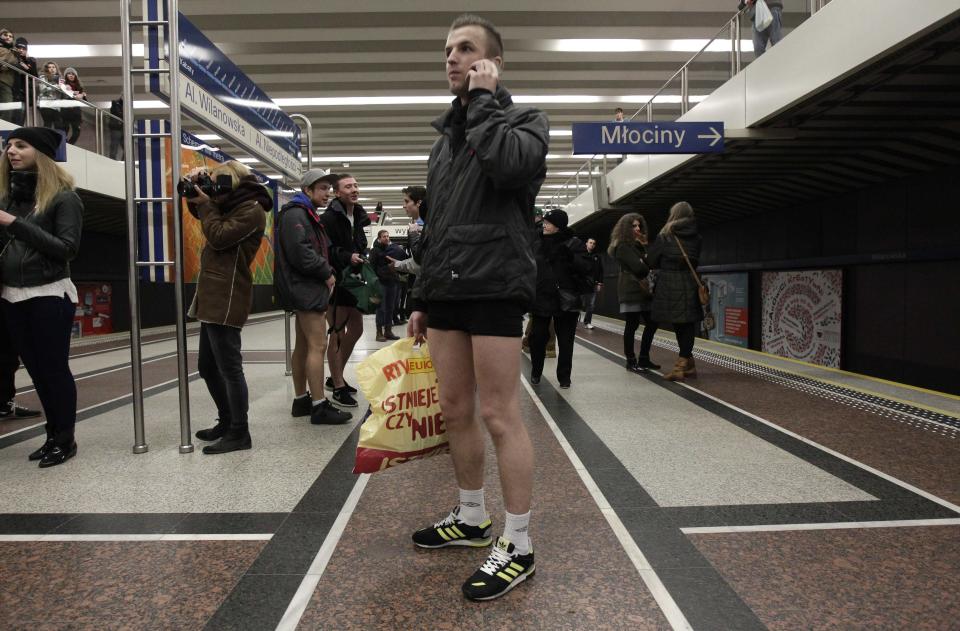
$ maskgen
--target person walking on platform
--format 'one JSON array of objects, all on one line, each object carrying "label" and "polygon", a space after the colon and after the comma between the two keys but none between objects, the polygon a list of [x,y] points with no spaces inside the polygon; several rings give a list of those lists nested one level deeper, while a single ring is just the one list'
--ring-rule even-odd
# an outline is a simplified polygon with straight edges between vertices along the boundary
[{"label": "person walking on platform", "polygon": [[[252,308],[253,281],[250,265],[260,247],[266,224],[266,215],[274,207],[270,194],[243,163],[228,161],[210,172],[213,186],[208,188],[209,194],[196,185],[189,187],[186,196],[191,213],[199,219],[206,242],[201,253],[200,268],[195,294],[188,315],[201,321],[199,346],[198,369],[217,408],[218,417],[216,426],[196,432],[197,439],[216,442],[203,448],[203,454],[221,454],[253,447],[248,425],[248,389],[242,365],[241,332]],[[190,179],[195,185],[199,174],[193,174]]]},{"label": "person walking on platform", "polygon": [[[388,230],[381,229],[370,251],[369,260],[377,275],[383,291],[383,295],[376,312],[376,322],[377,330],[376,341],[381,342],[399,340],[392,330],[393,322],[393,314],[399,290],[399,277],[397,271],[388,258],[388,249],[391,244]],[[395,256],[402,256],[403,253],[390,250]],[[397,260],[393,256],[389,259]]]},{"label": "person walking on platform", "polygon": [[565,211],[557,209],[545,214],[543,221],[543,231],[536,256],[537,268],[536,296],[532,309],[532,326],[530,334],[531,383],[540,384],[551,320],[554,324],[557,339],[558,357],[556,373],[560,388],[565,389],[571,387],[572,359],[577,323],[583,303],[582,299],[584,288],[593,288],[593,280],[590,276],[593,270],[593,264],[583,243],[568,228],[568,217]]},{"label": "person walking on platform", "polygon": [[[649,279],[650,273],[645,247],[648,242],[646,220],[639,213],[628,213],[620,218],[612,230],[608,254],[618,262],[620,268],[617,287],[621,313],[624,318],[623,345],[627,371],[637,372],[661,368],[650,360],[650,351],[657,326],[651,315],[652,295]],[[644,329],[641,339],[639,360],[635,355],[635,335],[642,318]]]},{"label": "person walking on platform", "polygon": [[[363,229],[372,223],[359,202],[359,184],[351,174],[340,174],[335,185],[336,195],[320,218],[330,242],[330,262],[339,276],[345,270],[362,264],[367,250],[367,238]],[[328,364],[331,375],[325,382],[325,387],[332,392],[331,399],[336,406],[349,408],[358,407],[353,395],[358,391],[344,380],[344,371],[355,346],[363,331],[363,316],[357,308],[357,299],[348,291],[337,285],[334,292],[333,307],[328,309],[327,316],[331,333],[327,354]]]},{"label": "person walking on platform", "polygon": [[[552,318],[549,325],[548,339],[546,351],[546,358],[557,358],[556,349],[556,332]],[[526,319],[525,327],[521,341],[521,349],[523,353],[530,353],[529,339],[533,323],[532,315],[528,313]],[[537,238],[535,242],[539,244],[539,238],[542,234],[543,228],[543,210],[539,207],[534,207],[535,234]]]},{"label": "person walking on platform", "polygon": [[70,263],[78,253],[82,230],[83,204],[75,191],[72,177],[54,160],[63,138],[59,132],[39,127],[23,127],[10,133],[0,166],[0,263],[3,287],[1,301],[7,332],[33,381],[46,417],[46,441],[28,457],[42,468],[60,465],[77,454],[74,436],[77,400],[76,385],[69,364],[70,340],[78,291],[70,279]]},{"label": "person walking on platform", "polygon": [[597,296],[603,287],[604,270],[601,255],[595,251],[597,243],[595,238],[588,238],[586,242],[586,248],[587,256],[591,263],[590,277],[591,281],[590,291],[582,296],[584,311],[585,311],[583,321],[586,329],[591,330],[595,327],[591,324]]},{"label": "person walking on platform", "polygon": [[782,39],[782,22],[783,0],[764,0],[773,18],[769,26],[762,30],[758,29],[756,23],[756,0],[741,0],[737,8],[742,11],[747,6],[751,7],[749,13],[753,26],[752,30],[754,51],[756,57],[761,56],[766,50],[768,46],[772,47]]},{"label": "person walking on platform", "polygon": [[656,323],[672,323],[679,348],[679,357],[675,365],[665,378],[672,381],[682,381],[686,378],[696,377],[696,368],[693,356],[693,348],[698,326],[704,316],[698,295],[698,286],[691,273],[690,267],[697,268],[701,247],[701,242],[692,206],[686,202],[680,202],[672,206],[666,223],[650,248],[648,263],[651,268],[659,270],[652,303],[652,317]]},{"label": "person walking on platform", "polygon": [[326,206],[331,188],[337,177],[321,169],[311,169],[301,179],[301,190],[279,212],[275,234],[275,290],[280,304],[284,310],[295,312],[296,341],[292,359],[292,373],[295,395],[291,411],[293,417],[310,416],[311,424],[341,424],[349,421],[352,415],[334,407],[324,396],[324,363],[327,340],[326,312],[336,284],[336,276],[329,262],[328,240],[317,210]]},{"label": "person walking on platform", "polygon": [[435,143],[429,157],[427,188],[431,203],[425,230],[419,285],[423,302],[411,316],[407,331],[417,338],[429,337],[431,354],[440,384],[440,399],[461,501],[447,517],[412,534],[415,545],[426,548],[491,545],[493,526],[484,505],[484,427],[491,436],[497,455],[506,512],[505,530],[480,568],[462,584],[462,593],[470,600],[493,600],[517,586],[535,573],[534,552],[529,533],[534,461],[533,448],[520,412],[520,343],[523,313],[535,297],[536,271],[532,250],[534,231],[532,207],[546,175],[546,156],[549,144],[549,121],[541,110],[516,105],[498,78],[503,64],[503,40],[491,22],[477,16],[463,15],[453,21],[446,42],[446,78],[455,98],[450,109],[433,124],[442,135]]}]

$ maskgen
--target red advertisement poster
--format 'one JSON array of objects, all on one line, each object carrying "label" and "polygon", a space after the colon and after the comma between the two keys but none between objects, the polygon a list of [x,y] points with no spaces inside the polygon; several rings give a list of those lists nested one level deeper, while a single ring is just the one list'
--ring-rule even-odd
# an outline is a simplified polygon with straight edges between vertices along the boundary
[{"label": "red advertisement poster", "polygon": [[104,283],[76,283],[79,302],[76,307],[72,337],[86,337],[92,335],[99,335],[113,332],[112,295],[112,286]]}]

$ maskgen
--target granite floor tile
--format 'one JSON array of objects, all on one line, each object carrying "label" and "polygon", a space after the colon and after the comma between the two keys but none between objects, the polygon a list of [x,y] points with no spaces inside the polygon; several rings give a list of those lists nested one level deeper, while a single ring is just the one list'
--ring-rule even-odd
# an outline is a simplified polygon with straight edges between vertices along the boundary
[{"label": "granite floor tile", "polygon": [[213,614],[202,628],[208,631],[249,631],[274,630],[303,579],[302,575],[247,575],[241,578],[223,601],[223,605]]},{"label": "granite floor tile", "polygon": [[278,574],[305,575],[331,527],[337,516],[331,513],[309,513],[301,512],[290,514],[280,527],[264,549],[262,553],[251,566],[248,573],[269,575]]},{"label": "granite floor tile", "polygon": [[659,577],[693,628],[699,631],[768,631],[764,625],[731,587],[719,577],[713,568],[694,567],[695,568],[662,569],[657,571]]},{"label": "granite floor tile", "polygon": [[166,534],[174,532],[176,525],[184,519],[185,515],[178,513],[173,514],[153,513],[128,513],[118,514],[105,513],[101,514],[78,514],[56,528],[51,534]]},{"label": "granite floor tile", "polygon": [[17,534],[47,534],[74,517],[75,515],[50,513],[40,514],[7,513],[0,515],[0,535]]},{"label": "granite floor tile", "polygon": [[275,533],[287,517],[288,513],[195,513],[186,515],[180,522],[175,525],[172,532],[180,534],[256,534]]},{"label": "granite floor tile", "polygon": [[56,542],[0,543],[0,629],[143,629],[145,624],[154,629],[199,629],[210,618],[263,546],[261,541],[193,541],[189,542]]},{"label": "granite floor tile", "polygon": [[960,597],[955,588],[960,562],[960,526],[931,526],[927,527],[881,528],[810,531],[729,533],[713,535],[691,535],[691,539],[771,631],[802,629],[870,630],[881,629],[942,630],[955,628],[960,616]]}]

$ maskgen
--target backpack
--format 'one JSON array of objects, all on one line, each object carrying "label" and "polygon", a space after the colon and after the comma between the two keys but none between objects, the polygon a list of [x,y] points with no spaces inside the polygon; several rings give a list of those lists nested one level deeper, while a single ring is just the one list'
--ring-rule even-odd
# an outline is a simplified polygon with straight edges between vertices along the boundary
[{"label": "backpack", "polygon": [[350,292],[357,301],[357,309],[363,314],[370,314],[375,313],[382,299],[383,292],[379,279],[373,267],[368,261],[364,261],[359,268],[349,267],[342,271],[339,280],[339,287]]}]

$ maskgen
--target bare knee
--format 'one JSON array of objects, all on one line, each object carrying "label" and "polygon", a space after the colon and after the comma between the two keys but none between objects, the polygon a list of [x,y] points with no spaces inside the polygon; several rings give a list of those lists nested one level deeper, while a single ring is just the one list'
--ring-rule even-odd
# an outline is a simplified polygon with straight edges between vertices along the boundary
[{"label": "bare knee", "polygon": [[482,405],[480,411],[480,417],[495,443],[510,436],[516,429],[516,421],[506,408],[501,405],[496,406],[492,405]]}]

